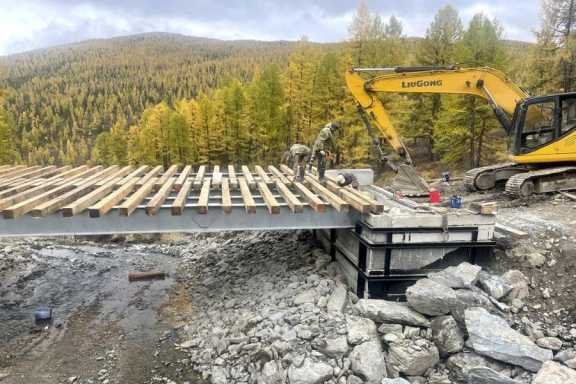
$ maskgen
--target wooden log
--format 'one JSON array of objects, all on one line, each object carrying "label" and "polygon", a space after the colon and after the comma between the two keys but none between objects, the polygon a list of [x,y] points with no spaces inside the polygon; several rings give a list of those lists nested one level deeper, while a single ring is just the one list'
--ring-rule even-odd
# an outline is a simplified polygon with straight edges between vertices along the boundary
[{"label": "wooden log", "polygon": [[277,179],[275,183],[277,189],[283,197],[289,207],[293,213],[299,213],[303,212],[303,205],[300,201],[284,183],[278,179]]},{"label": "wooden log", "polygon": [[291,181],[279,170],[275,167],[273,166],[269,166],[268,168],[271,173],[272,173],[274,177],[282,183],[286,185],[292,184],[291,183]]},{"label": "wooden log", "polygon": [[560,191],[560,195],[561,194],[565,197],[573,201],[576,201],[576,195],[574,194],[562,191]]},{"label": "wooden log", "polygon": [[119,208],[119,212],[120,216],[128,216],[132,214],[138,207],[141,202],[152,192],[157,182],[157,178],[153,178],[148,180],[145,184],[141,186],[121,204]]},{"label": "wooden log", "polygon": [[[91,192],[77,200],[62,208],[61,211],[64,217],[71,217],[81,213],[113,191],[116,186],[126,178],[121,177],[119,178],[114,178],[110,180],[105,184],[99,187],[95,190]],[[139,179],[131,179],[135,182]]]},{"label": "wooden log", "polygon": [[164,183],[165,183],[177,173],[178,169],[178,165],[172,165],[167,171],[162,174],[162,175],[157,181],[155,188],[161,188]]},{"label": "wooden log", "polygon": [[135,178],[130,180],[125,183],[119,188],[112,193],[101,200],[99,202],[88,208],[89,213],[90,217],[96,218],[104,215],[110,211],[113,207],[121,201],[132,192],[137,185],[140,180],[139,178]]},{"label": "wooden log", "polygon": [[280,214],[280,206],[278,202],[275,198],[265,182],[261,181],[257,183],[257,185],[259,190],[265,203],[268,208],[270,214]]},{"label": "wooden log", "polygon": [[242,169],[242,173],[247,184],[250,189],[255,188],[256,184],[256,183],[252,174],[248,167],[245,165],[244,165],[240,168]]},{"label": "wooden log", "polygon": [[328,189],[340,197],[345,201],[353,208],[361,213],[368,213],[372,211],[372,205],[361,196],[359,196],[344,188],[338,186],[337,183],[328,180],[326,184]]},{"label": "wooden log", "polygon": [[341,198],[323,186],[317,181],[313,178],[309,176],[306,176],[305,179],[310,186],[311,186],[314,191],[320,195],[327,201],[339,212],[347,211],[350,205]]},{"label": "wooden log", "polygon": [[10,165],[4,165],[0,166],[0,177],[6,173],[10,172],[10,171],[18,168],[22,168],[25,166],[20,165],[16,166]]},{"label": "wooden log", "polygon": [[25,173],[10,177],[5,177],[0,180],[0,185],[9,185],[15,181],[23,179],[30,179],[35,177],[44,175],[56,169],[56,167],[54,166],[42,167],[44,168],[35,169]]},{"label": "wooden log", "polygon": [[286,165],[281,163],[280,168],[282,171],[283,172],[289,176],[294,176],[294,171]]},{"label": "wooden log", "polygon": [[2,174],[2,179],[7,179],[19,176],[37,170],[41,168],[40,166],[32,166],[34,167],[30,167],[16,168],[11,170],[3,175]]},{"label": "wooden log", "polygon": [[222,174],[220,170],[220,166],[216,165],[213,170],[212,177],[212,186],[217,187],[218,187],[221,185],[222,181]]},{"label": "wooden log", "polygon": [[52,173],[44,176],[50,176],[47,178],[40,177],[29,180],[24,180],[19,183],[15,183],[11,184],[8,188],[1,191],[0,194],[0,199],[3,199],[7,197],[15,194],[21,192],[37,187],[41,185],[46,186],[51,183],[55,180],[60,180],[60,175],[65,171],[70,169],[70,166],[66,166],[64,167],[58,168]]},{"label": "wooden log", "polygon": [[187,179],[182,186],[179,191],[171,207],[171,214],[175,216],[181,216],[185,206],[188,199],[188,196],[193,185],[193,180]]},{"label": "wooden log", "polygon": [[190,174],[192,170],[192,166],[188,165],[183,168],[174,185],[174,189],[177,191],[180,191]]},{"label": "wooden log", "polygon": [[209,196],[210,192],[211,180],[212,179],[208,178],[204,180],[200,193],[198,201],[197,206],[198,213],[203,214],[207,214],[208,210]]},{"label": "wooden log", "polygon": [[156,166],[144,176],[138,180],[137,184],[138,186],[142,186],[148,183],[149,180],[156,177],[163,171],[163,167],[161,166]]},{"label": "wooden log", "polygon": [[[64,183],[57,185],[51,183],[30,189],[4,199],[0,203],[0,209],[3,209],[3,214],[5,218],[16,218],[21,216],[28,212],[34,207],[74,188],[76,182],[76,178],[71,180],[64,180]],[[88,176],[102,169],[101,165],[86,170],[76,175],[79,179],[83,176]]]},{"label": "wooden log", "polygon": [[118,182],[119,187],[120,186],[132,180],[136,177],[139,177],[147,171],[150,167],[146,165],[142,166],[141,166],[126,176]]},{"label": "wooden log", "polygon": [[305,186],[298,182],[294,182],[293,184],[295,187],[302,195],[307,201],[314,210],[319,213],[325,212],[326,204],[317,196]]},{"label": "wooden log", "polygon": [[115,178],[124,176],[130,172],[131,167],[125,167],[121,169],[117,166],[112,166],[87,179],[72,190],[51,200],[37,206],[29,212],[33,217],[43,217],[52,213],[87,193],[89,193],[96,188],[99,181],[103,178],[108,181],[110,177]]},{"label": "wooden log", "polygon": [[246,211],[248,214],[252,214],[256,213],[256,205],[254,199],[252,195],[249,187],[244,177],[240,177],[238,180],[239,186],[243,200]]},{"label": "wooden log", "polygon": [[529,234],[516,228],[497,222],[496,221],[494,229],[497,232],[516,239],[522,239],[529,238]]},{"label": "wooden log", "polygon": [[129,282],[141,281],[148,280],[163,280],[167,277],[167,273],[158,271],[150,271],[148,272],[132,272],[128,273],[128,278]]},{"label": "wooden log", "polygon": [[203,185],[205,175],[206,171],[206,166],[202,165],[203,166],[200,166],[194,180],[193,186],[195,190],[196,190],[200,189]]},{"label": "wooden log", "polygon": [[146,207],[146,213],[151,216],[154,216],[160,208],[163,203],[166,199],[171,193],[174,185],[176,181],[176,178],[171,178],[163,183],[161,187],[152,198]]},{"label": "wooden log", "polygon": [[224,178],[223,177],[221,186],[222,198],[222,208],[224,213],[226,214],[230,214],[232,210],[232,205],[230,191],[229,180],[228,178]]},{"label": "wooden log", "polygon": [[259,177],[261,182],[263,182],[268,185],[269,185],[273,184],[273,182],[261,166],[257,165],[254,167]]},{"label": "wooden log", "polygon": [[233,165],[228,165],[228,176],[229,182],[231,189],[238,189],[239,186],[237,176]]}]

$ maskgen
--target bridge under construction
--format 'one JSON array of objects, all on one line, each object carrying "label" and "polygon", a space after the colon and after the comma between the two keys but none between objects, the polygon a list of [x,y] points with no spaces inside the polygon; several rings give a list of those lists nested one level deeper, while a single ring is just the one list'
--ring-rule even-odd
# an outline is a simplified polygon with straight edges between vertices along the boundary
[{"label": "bridge under construction", "polygon": [[360,296],[387,296],[403,287],[391,289],[394,276],[401,276],[402,283],[411,276],[418,276],[425,268],[437,268],[464,260],[474,261],[477,256],[494,245],[495,215],[483,215],[469,210],[432,207],[404,198],[397,198],[390,192],[373,184],[371,170],[355,170],[361,182],[360,188],[340,187],[329,171],[325,182],[320,182],[314,174],[308,173],[302,182],[295,181],[293,171],[287,166],[198,166],[170,166],[145,166],[125,166],[36,167],[16,166],[0,166],[0,237],[120,234],[174,232],[208,232],[232,230],[277,230],[310,229],[345,270],[348,280]]}]

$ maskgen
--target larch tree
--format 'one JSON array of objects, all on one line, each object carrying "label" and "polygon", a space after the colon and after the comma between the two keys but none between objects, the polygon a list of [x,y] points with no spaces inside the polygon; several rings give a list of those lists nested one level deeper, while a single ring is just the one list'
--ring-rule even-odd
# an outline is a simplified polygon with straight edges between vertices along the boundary
[{"label": "larch tree", "polygon": [[14,121],[8,113],[2,106],[2,96],[0,93],[0,164],[13,164],[18,161],[18,157],[15,132],[14,131]]}]

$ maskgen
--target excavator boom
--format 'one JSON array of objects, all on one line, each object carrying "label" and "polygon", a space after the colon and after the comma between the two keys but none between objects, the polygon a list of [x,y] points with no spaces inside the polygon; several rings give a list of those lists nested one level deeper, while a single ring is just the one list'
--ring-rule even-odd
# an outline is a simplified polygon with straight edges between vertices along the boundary
[{"label": "excavator boom", "polygon": [[[356,100],[359,111],[372,137],[373,143],[377,145],[371,122],[376,125],[381,135],[390,145],[401,158],[401,164],[395,164],[389,156],[381,155],[397,173],[395,184],[399,185],[401,189],[413,195],[427,193],[428,187],[424,180],[417,175],[410,155],[399,134],[392,124],[390,117],[377,95],[379,93],[423,93],[475,95],[486,99],[492,107],[497,117],[506,131],[510,133],[512,129],[512,123],[509,116],[513,115],[517,104],[528,97],[524,91],[506,78],[501,72],[490,68],[460,69],[453,67],[395,67],[391,68],[356,68],[349,70],[346,74],[346,81],[348,88]],[[365,79],[361,73],[378,73],[379,75]],[[379,148],[380,154],[384,152]]]}]

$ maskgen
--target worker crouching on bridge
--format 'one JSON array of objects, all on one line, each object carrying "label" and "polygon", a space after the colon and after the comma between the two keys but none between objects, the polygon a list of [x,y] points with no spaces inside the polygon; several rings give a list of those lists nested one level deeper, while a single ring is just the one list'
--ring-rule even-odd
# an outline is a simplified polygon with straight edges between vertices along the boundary
[{"label": "worker crouching on bridge", "polygon": [[335,154],[337,149],[334,137],[340,130],[340,124],[333,122],[325,125],[320,131],[314,143],[312,150],[312,155],[309,162],[310,170],[314,161],[317,161],[318,177],[320,181],[324,180],[327,158],[331,149]]},{"label": "worker crouching on bridge", "polygon": [[336,176],[335,180],[340,187],[350,186],[354,188],[354,189],[358,189],[359,187],[359,183],[357,177],[352,173],[341,173]]},{"label": "worker crouching on bridge", "polygon": [[294,169],[295,181],[301,182],[304,180],[305,168],[310,158],[310,148],[305,145],[296,143],[292,145],[289,150],[284,153],[282,160],[282,162],[287,164]]}]

